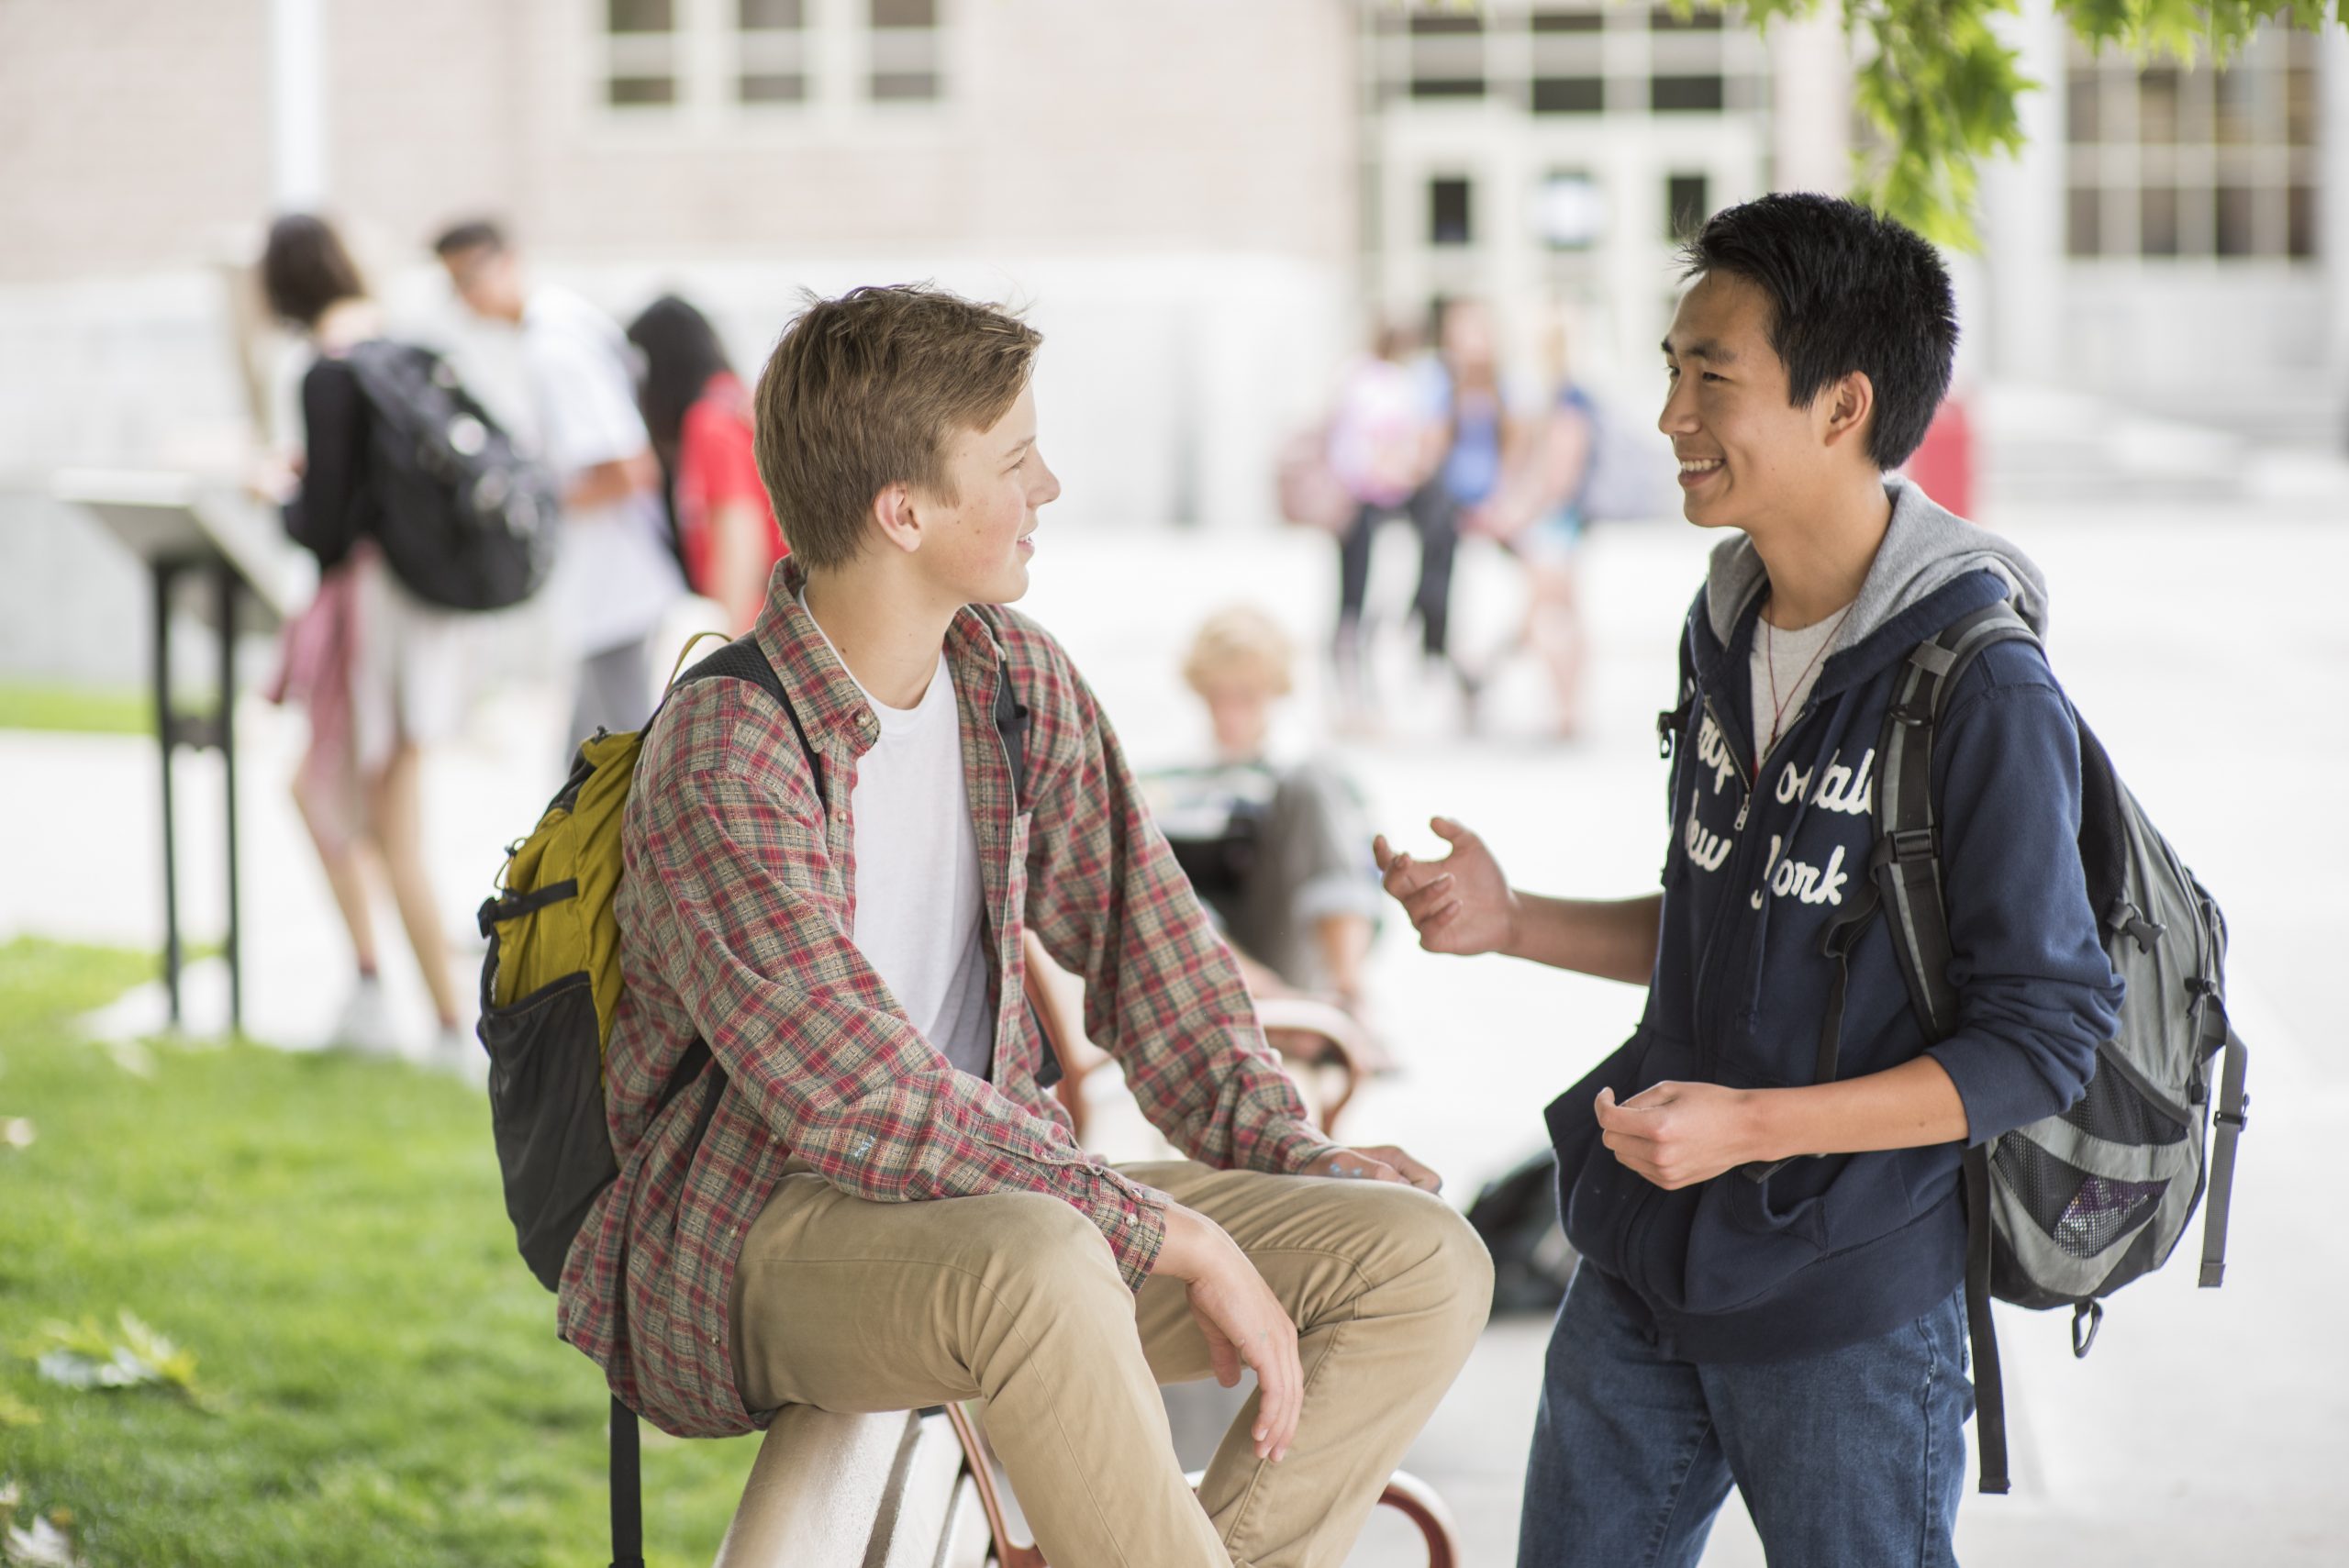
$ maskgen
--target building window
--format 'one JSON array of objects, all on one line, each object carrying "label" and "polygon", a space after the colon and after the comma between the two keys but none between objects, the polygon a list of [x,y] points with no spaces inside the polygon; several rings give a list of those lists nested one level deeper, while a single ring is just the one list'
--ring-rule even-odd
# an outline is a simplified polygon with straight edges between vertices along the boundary
[{"label": "building window", "polygon": [[869,0],[872,45],[872,64],[868,86],[874,102],[896,103],[935,101],[941,95],[938,0]]},{"label": "building window", "polygon": [[1720,73],[1696,75],[1654,75],[1650,83],[1650,107],[1656,113],[1720,112],[1725,106],[1725,81]]},{"label": "building window", "polygon": [[[1630,111],[1653,99],[1669,112],[1753,112],[1765,106],[1765,50],[1753,33],[1710,10],[1678,18],[1667,6],[1625,6],[1608,0],[1379,0],[1362,6],[1373,102],[1382,107],[1400,102],[1430,106],[1462,101],[1497,102],[1545,116]],[[1651,78],[1673,79],[1658,90]]]},{"label": "building window", "polygon": [[1598,114],[1605,108],[1604,15],[1595,9],[1537,9],[1530,15],[1531,53],[1530,106],[1535,114]]},{"label": "building window", "polygon": [[607,0],[604,102],[614,107],[664,106],[678,101],[678,49],[674,0]]},{"label": "building window", "polygon": [[1693,10],[1684,17],[1666,6],[1653,6],[1646,15],[1651,61],[1646,100],[1651,112],[1658,114],[1719,114],[1730,106],[1729,57],[1723,14],[1718,10]]},{"label": "building window", "polygon": [[815,104],[896,106],[937,104],[947,95],[944,46],[951,0],[596,0],[598,98],[607,107],[636,113],[664,108],[696,120],[738,108],[796,110]]},{"label": "building window", "polygon": [[1429,181],[1429,244],[1439,247],[1464,247],[1473,244],[1472,184],[1465,177],[1442,176]]},{"label": "building window", "polygon": [[805,0],[733,0],[737,28],[735,84],[738,99],[744,104],[801,104],[810,97]]},{"label": "building window", "polygon": [[1688,239],[1700,228],[1711,215],[1709,177],[1703,173],[1675,172],[1667,176],[1665,185],[1666,239],[1675,243]]},{"label": "building window", "polygon": [[1604,79],[1598,76],[1554,76],[1535,78],[1531,84],[1531,107],[1536,114],[1598,114],[1605,108]]},{"label": "building window", "polygon": [[2076,42],[2066,80],[2066,250],[2074,257],[2311,259],[2316,254],[2315,190],[2319,160],[2315,67],[2319,41],[2311,34],[2264,27],[2225,70],[2165,63],[2139,68],[2117,53],[2099,57]]},{"label": "building window", "polygon": [[1481,98],[1486,88],[1484,47],[1485,18],[1479,14],[1413,14],[1408,20],[1410,43],[1410,96],[1420,99]]},{"label": "building window", "polygon": [[1728,28],[1720,11],[1698,11],[1683,19],[1666,6],[1606,5],[1600,0],[1500,0],[1476,7],[1420,1],[1364,6],[1373,98],[1380,106],[1435,106],[1462,100],[1508,103],[1538,116],[1598,115],[1609,110],[1677,115],[1757,112],[1765,102],[1763,47],[1747,28]]},{"label": "building window", "polygon": [[1587,171],[1561,169],[1545,176],[1538,194],[1535,211],[1537,236],[1549,250],[1561,251],[1584,250],[1598,245],[1605,237],[1605,206],[1600,185]]}]

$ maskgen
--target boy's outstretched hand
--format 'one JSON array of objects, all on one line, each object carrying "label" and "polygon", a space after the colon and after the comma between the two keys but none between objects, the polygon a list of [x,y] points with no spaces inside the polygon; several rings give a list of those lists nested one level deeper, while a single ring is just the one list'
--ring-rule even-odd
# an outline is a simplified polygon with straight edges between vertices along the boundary
[{"label": "boy's outstretched hand", "polygon": [[1441,816],[1431,819],[1431,829],[1453,847],[1442,862],[1423,862],[1394,850],[1383,834],[1374,839],[1373,851],[1386,892],[1401,904],[1419,936],[1421,948],[1431,952],[1471,955],[1507,950],[1515,940],[1520,915],[1519,901],[1489,849],[1476,834],[1453,819]]}]

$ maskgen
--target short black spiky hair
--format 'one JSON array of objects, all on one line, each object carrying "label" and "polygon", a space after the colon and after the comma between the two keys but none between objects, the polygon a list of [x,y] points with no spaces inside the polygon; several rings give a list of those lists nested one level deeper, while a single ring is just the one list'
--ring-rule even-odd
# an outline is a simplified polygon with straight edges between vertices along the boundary
[{"label": "short black spiky hair", "polygon": [[1781,193],[1731,206],[1713,216],[1682,250],[1686,278],[1718,272],[1742,277],[1761,288],[1773,304],[1767,339],[1787,369],[1792,404],[1806,406],[1834,382],[1857,370],[1870,379],[1876,401],[1867,451],[1881,469],[1895,469],[1919,447],[1950,384],[1958,330],[1951,279],[1934,249],[1910,229],[1856,203],[1815,193]]},{"label": "short black spiky hair", "polygon": [[494,218],[473,218],[450,225],[435,238],[433,247],[436,256],[444,261],[476,250],[498,252],[507,250],[509,242],[504,228]]}]

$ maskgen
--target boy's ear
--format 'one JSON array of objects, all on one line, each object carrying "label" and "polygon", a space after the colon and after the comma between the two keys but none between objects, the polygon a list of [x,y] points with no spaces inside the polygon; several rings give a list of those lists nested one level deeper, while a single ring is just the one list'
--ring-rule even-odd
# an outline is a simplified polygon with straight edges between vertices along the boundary
[{"label": "boy's ear", "polygon": [[1855,439],[1864,440],[1875,410],[1874,388],[1870,379],[1865,373],[1854,370],[1830,385],[1820,394],[1821,405],[1827,417],[1821,434],[1826,444],[1832,447]]},{"label": "boy's ear", "polygon": [[901,481],[885,486],[876,494],[872,504],[869,519],[884,540],[896,549],[910,553],[919,548],[922,531],[922,521],[909,486]]}]

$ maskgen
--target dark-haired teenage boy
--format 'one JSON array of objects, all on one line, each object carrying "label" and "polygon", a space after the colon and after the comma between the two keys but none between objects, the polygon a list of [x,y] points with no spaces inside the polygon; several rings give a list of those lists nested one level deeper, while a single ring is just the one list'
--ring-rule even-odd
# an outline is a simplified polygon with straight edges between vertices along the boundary
[{"label": "dark-haired teenage boy", "polygon": [[[1005,605],[1026,593],[1039,512],[1061,489],[1038,444],[1033,329],[1005,313],[925,288],[866,288],[809,306],[776,344],[754,397],[760,473],[791,545],[751,634],[785,701],[745,680],[708,679],[678,689],[648,732],[622,827],[627,873],[616,899],[627,985],[608,1045],[607,1093],[620,1175],[588,1215],[561,1282],[562,1333],[603,1365],[617,1396],[674,1434],[737,1434],[786,1404],[868,1412],[978,1399],[1030,1526],[1055,1568],[1336,1568],[1399,1457],[1466,1357],[1490,1306],[1490,1261],[1429,1171],[1397,1149],[1341,1149],[1320,1136],[1264,1043],[1239,973],[1145,810],[1111,725],[1060,645]],[[1190,1160],[1115,1168],[1080,1149],[1041,1074],[1047,1051],[1020,999],[1025,931],[1086,985],[1085,1032],[1117,1057],[1144,1113]],[[1158,1384],[1215,1375],[1235,1384],[1244,1362],[1260,1384],[1193,1494],[1175,1458]],[[697,1039],[718,1067],[664,1099]],[[1008,741],[996,717],[1004,681],[1022,716]]]},{"label": "dark-haired teenage boy", "polygon": [[1960,1006],[1957,1032],[1931,1045],[1912,1015],[1882,917],[1867,921],[1852,951],[1836,1081],[1812,1081],[1836,970],[1821,941],[1870,906],[1876,747],[1897,673],[1918,641],[2000,597],[2044,627],[2044,579],[2021,552],[1885,474],[1915,449],[1948,384],[1956,332],[1950,283],[1934,251],[1909,231],[1846,201],[1785,194],[1723,211],[1687,247],[1689,287],[1663,345],[1670,389],[1660,424],[1677,451],[1687,519],[1727,531],[1685,624],[1662,894],[1613,902],[1516,893],[1474,833],[1439,817],[1449,856],[1424,862],[1377,846],[1386,880],[1432,951],[1505,953],[1650,987],[1633,1038],[1549,1107],[1566,1230],[1583,1258],[1553,1331],[1522,1511],[1520,1565],[1693,1565],[1731,1484],[1739,1487],[1773,1562],[1823,1568],[1946,1563],[1967,1461],[1960,1151],[2073,1104],[2114,1025],[2119,993],[2085,895],[2076,840],[2080,807],[2076,734],[2065,698],[2036,646],[2007,642],[1979,658],[1950,697],[1931,777]]},{"label": "dark-haired teenage boy", "polygon": [[637,403],[632,350],[615,323],[589,301],[564,288],[529,284],[520,255],[500,226],[486,219],[456,223],[435,239],[434,249],[459,299],[476,317],[517,330],[530,392],[538,448],[561,484],[563,528],[548,595],[553,607],[552,631],[577,656],[571,712],[562,740],[562,769],[567,772],[573,747],[599,729],[624,730],[642,725],[653,701],[652,644],[663,615],[685,589],[658,498],[660,469]]}]

